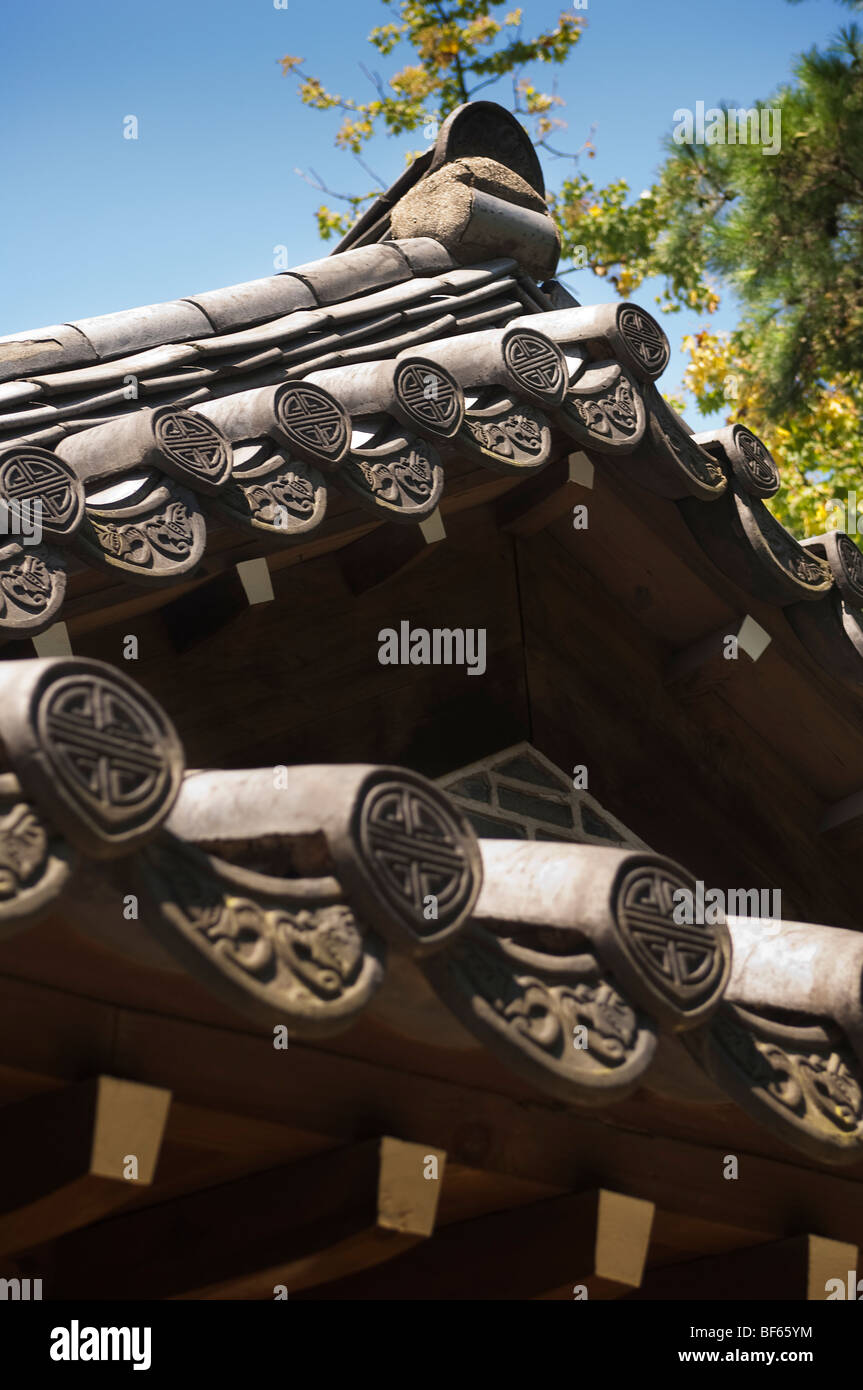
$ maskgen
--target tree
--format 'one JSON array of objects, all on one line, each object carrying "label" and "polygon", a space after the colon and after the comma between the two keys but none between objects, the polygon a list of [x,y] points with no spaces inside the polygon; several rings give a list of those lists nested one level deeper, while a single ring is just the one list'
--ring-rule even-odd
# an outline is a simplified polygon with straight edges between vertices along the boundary
[{"label": "tree", "polygon": [[[863,37],[851,24],[824,53],[814,49],[799,58],[791,81],[752,111],[757,126],[781,112],[781,142],[775,154],[765,154],[761,143],[692,143],[669,136],[655,182],[635,199],[623,179],[597,189],[578,162],[549,202],[562,233],[564,258],[602,278],[625,299],[653,276],[663,284],[656,304],[669,315],[685,307],[709,316],[717,311],[722,291],[734,291],[742,317],[731,334],[703,329],[683,341],[690,357],[685,386],[701,411],[744,422],[764,438],[779,463],[784,489],[771,505],[796,530],[812,534],[833,524],[828,505],[857,489],[863,434]],[[399,69],[387,84],[369,72],[377,97],[365,103],[332,95],[291,56],[282,60],[283,71],[299,74],[301,100],[318,109],[339,108],[345,116],[335,142],[358,156],[376,131],[397,134],[422,128],[433,139],[438,121],[459,103],[509,76],[513,84],[513,108],[530,127],[534,142],[558,157],[552,138],[562,125],[557,94],[534,86],[535,65],[565,63],[583,34],[581,17],[564,10],[553,27],[526,39],[520,9],[499,13],[506,0],[381,0],[399,17],[368,36],[378,53],[386,57],[405,44],[420,61]],[[372,194],[340,195],[350,207],[348,215],[318,209],[322,236],[346,230]],[[839,0],[849,9],[863,9],[863,0]]]},{"label": "tree", "polygon": [[813,49],[798,60],[793,81],[756,109],[781,111],[781,150],[771,157],[757,144],[668,144],[657,181],[633,202],[623,181],[598,190],[580,174],[566,181],[554,202],[568,254],[587,241],[593,272],[607,276],[621,295],[630,295],[649,275],[662,277],[664,288],[657,300],[668,313],[685,305],[710,314],[719,304],[717,284],[733,289],[742,307],[742,319],[732,334],[703,330],[683,342],[691,354],[686,382],[701,411],[727,410],[729,420],[742,420],[763,437],[777,457],[785,486],[773,509],[796,528],[812,534],[831,524],[830,504],[859,487],[863,414],[863,39],[855,26],[843,30],[825,53]]},{"label": "tree", "polygon": [[[563,103],[555,93],[538,90],[528,72],[537,65],[558,66],[564,63],[581,38],[585,22],[580,15],[565,9],[553,24],[531,37],[524,35],[523,8],[504,8],[511,0],[380,0],[398,18],[373,28],[367,41],[383,57],[408,48],[417,61],[409,61],[385,82],[379,74],[360,66],[376,95],[365,101],[328,92],[320,79],[303,71],[303,59],[289,54],[280,60],[283,74],[298,77],[300,101],[315,110],[339,110],[345,114],[334,141],[337,147],[352,152],[368,175],[373,176],[362,156],[366,144],[378,133],[397,135],[422,130],[427,140],[435,138],[440,124],[451,111],[507,77],[512,77],[513,110],[531,124],[535,142],[553,153],[548,138],[564,123],[552,113]],[[377,196],[377,189],[356,195],[332,192],[311,172],[319,190],[347,204],[348,212],[339,214],[324,204],[317,209],[319,232],[324,240],[347,231],[367,203]]]}]

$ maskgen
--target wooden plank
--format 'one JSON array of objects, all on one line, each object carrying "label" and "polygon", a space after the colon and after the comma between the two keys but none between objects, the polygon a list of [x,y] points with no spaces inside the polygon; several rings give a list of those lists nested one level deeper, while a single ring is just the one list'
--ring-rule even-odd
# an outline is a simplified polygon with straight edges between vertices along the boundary
[{"label": "wooden plank", "polygon": [[[809,1234],[669,1266],[649,1272],[640,1289],[626,1295],[626,1300],[750,1301],[827,1300],[829,1280],[839,1279],[847,1294],[848,1271],[856,1271],[858,1263],[858,1246]],[[854,1279],[856,1300],[856,1273]]]},{"label": "wooden plank", "polygon": [[564,1196],[438,1230],[432,1240],[378,1269],[319,1288],[314,1295],[324,1300],[520,1300],[536,1298],[613,1298],[638,1286],[642,1277],[654,1211],[652,1204],[602,1189]]},{"label": "wooden plank", "polygon": [[168,1090],[102,1075],[86,1082],[44,1093],[3,1107],[0,1121],[11,1142],[0,1146],[0,1254],[41,1242],[99,1218],[127,1202],[134,1186],[152,1184],[171,1100]]},{"label": "wooden plank", "polygon": [[[274,1298],[276,1286],[285,1285],[287,1293],[364,1269],[395,1256],[432,1233],[446,1156],[434,1147],[387,1137],[320,1154],[299,1164],[287,1165],[109,1221],[66,1237],[55,1246],[52,1279],[53,1296],[102,1299],[116,1296],[116,1263],[122,1250],[134,1250],[122,1282],[122,1298]],[[426,1176],[432,1158],[438,1175]]]}]

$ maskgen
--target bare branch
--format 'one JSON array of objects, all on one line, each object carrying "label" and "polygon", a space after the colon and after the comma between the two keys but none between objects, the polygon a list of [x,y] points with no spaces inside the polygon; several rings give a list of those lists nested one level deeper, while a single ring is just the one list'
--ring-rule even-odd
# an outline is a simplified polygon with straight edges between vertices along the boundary
[{"label": "bare branch", "polygon": [[344,194],[330,188],[311,167],[308,174],[296,167],[293,172],[296,174],[317,191],[350,204],[358,201],[355,196]]},{"label": "bare branch", "polygon": [[385,190],[388,186],[384,180],[373,170],[357,152],[354,152],[354,157],[366,174],[377,182],[381,188]]},{"label": "bare branch", "polygon": [[370,72],[364,63],[360,62],[359,67],[363,73],[376,90],[381,101],[387,100],[387,94],[384,88],[383,82],[379,74]]}]

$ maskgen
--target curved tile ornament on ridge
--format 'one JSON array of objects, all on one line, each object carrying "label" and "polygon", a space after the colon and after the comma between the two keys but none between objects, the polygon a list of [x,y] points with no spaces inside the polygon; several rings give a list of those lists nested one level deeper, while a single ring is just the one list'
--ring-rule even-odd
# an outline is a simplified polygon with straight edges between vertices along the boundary
[{"label": "curved tile ornament on ridge", "polygon": [[77,658],[55,658],[0,664],[0,725],[6,757],[28,800],[82,853],[101,860],[129,853],[149,840],[166,818],[179,791],[183,770],[183,751],[175,729],[157,703],[137,684],[105,663]]},{"label": "curved tile ornament on ridge", "polygon": [[580,933],[614,974],[620,987],[664,1027],[676,1032],[700,1025],[716,1008],[729,978],[731,952],[729,932],[724,922],[691,925],[677,920],[682,891],[695,901],[696,879],[670,859],[644,851],[555,842],[483,840],[484,888],[474,918],[482,924],[485,916],[497,921]]},{"label": "curved tile ornament on ridge", "polygon": [[318,385],[336,397],[355,420],[359,416],[389,414],[406,428],[435,440],[451,440],[457,435],[464,418],[464,400],[460,384],[451,373],[423,353],[410,349],[393,360],[372,361],[310,373],[303,381]]},{"label": "curved tile ornament on ridge", "polygon": [[686,1036],[687,1045],[714,1081],[744,1109],[790,1145],[822,1163],[858,1162],[863,1154],[863,1009],[860,1002],[863,977],[863,935],[838,928],[733,917],[729,922],[734,942],[734,965],[726,999],[709,1025]]},{"label": "curved tile ornament on ridge", "polygon": [[344,459],[350,441],[351,421],[342,404],[321,388],[301,380],[234,393],[194,407],[194,411],[217,424],[235,446],[231,482],[210,504],[210,509],[235,526],[266,534],[287,544],[317,529],[326,517],[328,494],[322,470],[331,471]]},{"label": "curved tile ornament on ridge", "polygon": [[743,589],[764,601],[783,606],[799,602],[813,602],[825,596],[834,584],[829,565],[798,542],[770,512],[759,498],[746,493],[735,477],[729,480],[727,492],[713,507],[702,507],[690,499],[680,503],[680,510],[699,543],[717,567]]},{"label": "curved tile ornament on ridge", "polygon": [[[671,861],[643,852],[559,843],[481,840],[485,882],[470,927],[448,950],[421,965],[431,984],[466,1027],[534,1083],[560,1097],[598,1104],[625,1095],[639,1083],[655,1052],[657,1026],[678,1031],[697,1027],[717,1009],[730,971],[730,941],[724,924],[687,926],[674,922],[675,892],[682,888],[695,895],[695,880]],[[587,1048],[575,1046],[573,1030],[579,1024],[587,1029]]]},{"label": "curved tile ornament on ridge", "polygon": [[668,404],[654,383],[644,383],[642,391],[647,420],[643,446],[633,460],[622,459],[621,465],[632,479],[649,490],[672,500],[696,499],[700,502],[715,502],[727,489],[726,475],[720,463],[698,443],[686,424]]},{"label": "curved tile ornament on ridge", "polygon": [[823,669],[836,678],[859,688],[863,685],[863,553],[845,532],[833,531],[801,541],[803,548],[828,564],[835,585],[819,602],[791,604],[785,608],[785,615],[798,637]]},{"label": "curved tile ornament on ridge", "polygon": [[575,442],[594,451],[618,456],[632,453],[642,441],[646,426],[646,412],[637,383],[619,363],[608,362],[588,366],[568,389],[564,402],[555,419]]},{"label": "curved tile ornament on ridge", "polygon": [[598,363],[605,363],[613,359],[641,383],[650,383],[663,374],[670,359],[670,344],[661,326],[655,318],[640,307],[623,302],[614,302],[590,307],[574,307],[530,315],[514,320],[514,327],[532,327],[562,345],[584,355],[585,359]]},{"label": "curved tile ornament on ridge", "polygon": [[142,905],[144,925],[166,952],[223,1001],[263,1023],[286,1023],[302,1037],[329,1036],[349,1026],[370,1002],[383,980],[386,951],[383,941],[358,918],[345,892],[334,878],[283,879],[247,870],[213,856],[165,831],[134,859],[135,881]]},{"label": "curved tile ornament on ridge", "polygon": [[193,412],[217,426],[232,443],[251,440],[266,436],[304,462],[326,470],[334,469],[345,457],[350,443],[351,423],[347,410],[331,393],[308,381],[292,381],[223,395],[193,407]]},{"label": "curved tile ornament on ridge", "polygon": [[[554,421],[577,443],[603,453],[626,454],[637,448],[644,435],[646,416],[638,380],[630,365],[636,356],[626,348],[617,326],[617,309],[627,306],[600,306],[603,312],[570,308],[530,315],[517,319],[509,327],[521,331],[531,325],[556,345],[563,354],[568,374],[568,389],[554,414]],[[615,344],[621,351],[621,360],[611,360]]]},{"label": "curved tile ornament on ridge", "polygon": [[417,523],[427,519],[439,505],[445,482],[443,466],[438,452],[423,438],[408,432],[387,417],[369,417],[367,430],[354,431],[351,450],[336,479],[339,486],[352,495],[362,506],[382,519],[398,522]]},{"label": "curved tile ornament on ridge", "polygon": [[477,839],[467,819],[435,785],[409,770],[382,765],[291,766],[285,788],[275,788],[273,768],[242,771],[201,771],[188,774],[167,828],[177,836],[221,858],[253,862],[261,846],[270,846],[269,864],[275,863],[278,877],[330,875],[338,880],[359,916],[397,949],[418,955],[434,952],[462,930],[476,902],[483,877]]}]

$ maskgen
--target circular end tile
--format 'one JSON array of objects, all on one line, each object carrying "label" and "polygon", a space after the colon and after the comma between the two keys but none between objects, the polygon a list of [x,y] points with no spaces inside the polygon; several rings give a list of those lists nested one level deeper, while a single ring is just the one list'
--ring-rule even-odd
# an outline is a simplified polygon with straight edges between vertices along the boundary
[{"label": "circular end tile", "polygon": [[667,861],[645,859],[642,863],[625,862],[612,893],[616,951],[615,969],[623,986],[658,1020],[677,1030],[695,1026],[711,1014],[720,1002],[730,972],[731,940],[725,920],[715,923],[702,920],[713,912],[699,901],[696,882],[688,873]]},{"label": "circular end tile", "polygon": [[126,854],[148,840],[169,814],[183,778],[183,753],[179,737],[162,709],[136,684],[101,663],[74,659],[51,661],[27,693],[26,701],[12,708],[3,732],[12,765],[25,789],[75,846],[97,859]]},{"label": "circular end tile", "polygon": [[183,409],[166,407],[155,410],[153,424],[154,436],[159,452],[159,464],[168,473],[187,485],[205,492],[216,492],[226,483],[231,473],[232,455],[231,445],[218,427],[205,417]]},{"label": "circular end tile", "polygon": [[535,397],[548,404],[558,404],[562,401],[568,382],[568,374],[563,354],[558,346],[540,333],[526,328],[515,328],[505,339],[503,347],[504,359],[515,383],[530,396]]},{"label": "circular end tile", "polygon": [[41,525],[42,538],[57,543],[70,541],[83,518],[85,501],[83,486],[72,467],[50,451],[33,446],[24,445],[0,453],[0,503],[8,514],[10,531],[14,532],[16,515],[23,519],[24,514]]},{"label": "circular end tile", "polygon": [[439,365],[419,359],[413,359],[398,364],[394,377],[394,387],[397,401],[403,413],[416,429],[444,438],[452,438],[458,431],[464,419],[464,402],[461,390],[455,378]]},{"label": "circular end tile", "polygon": [[655,379],[662,375],[670,359],[670,343],[661,326],[655,318],[644,310],[634,305],[622,305],[617,316],[617,328],[638,369],[650,379]]},{"label": "circular end tile", "polygon": [[351,421],[346,409],[326,389],[309,382],[288,383],[278,394],[275,404],[279,428],[286,441],[300,456],[322,464],[336,465],[344,457],[350,441]]},{"label": "circular end tile", "polygon": [[433,785],[418,777],[385,773],[370,778],[362,790],[354,816],[354,834],[364,870],[380,909],[380,928],[395,944],[416,951],[432,949],[459,930],[472,910],[481,886],[482,866],[477,840],[469,823]]}]

